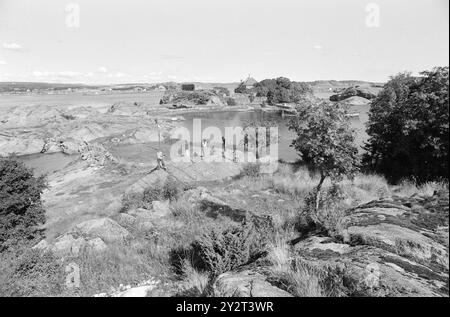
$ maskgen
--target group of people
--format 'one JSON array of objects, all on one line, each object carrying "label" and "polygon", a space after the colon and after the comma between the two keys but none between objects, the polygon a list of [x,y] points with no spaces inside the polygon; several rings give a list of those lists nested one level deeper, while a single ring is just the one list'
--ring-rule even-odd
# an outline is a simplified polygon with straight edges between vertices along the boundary
[{"label": "group of people", "polygon": [[[158,169],[162,169],[167,171],[167,168],[164,162],[164,158],[165,156],[159,148],[156,155],[157,161],[157,165],[151,172]],[[202,139],[201,144],[201,151],[200,156],[202,160],[207,150],[209,143],[207,139]],[[185,157],[190,157],[189,141],[185,141],[184,152],[182,149],[182,155],[187,156]],[[226,156],[226,140],[224,136],[222,136],[222,156],[225,160]],[[244,139],[244,152],[248,152],[248,136],[249,135],[245,134]],[[233,143],[233,162],[237,162],[236,153],[236,144]],[[214,144],[211,148],[211,154],[215,153],[214,152]]]}]

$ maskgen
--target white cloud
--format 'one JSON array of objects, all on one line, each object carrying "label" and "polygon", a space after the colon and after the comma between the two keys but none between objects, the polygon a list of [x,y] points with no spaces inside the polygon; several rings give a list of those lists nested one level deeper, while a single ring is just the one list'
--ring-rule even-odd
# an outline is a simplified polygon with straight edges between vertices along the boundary
[{"label": "white cloud", "polygon": [[67,77],[71,78],[76,77],[82,75],[80,72],[68,71],[60,71],[62,72],[58,72],[57,75],[61,77]]},{"label": "white cloud", "polygon": [[14,43],[3,43],[3,48],[8,50],[19,51],[23,49],[23,48],[20,44]]},{"label": "white cloud", "polygon": [[322,50],[323,48],[323,46],[318,44],[319,45],[315,45],[312,47],[316,50]]},{"label": "white cloud", "polygon": [[35,77],[46,77],[50,76],[50,72],[46,71],[42,71],[36,70],[34,71],[33,71],[32,75]]},{"label": "white cloud", "polygon": [[98,70],[98,72],[103,73],[105,73],[109,70],[105,67],[99,67]]},{"label": "white cloud", "polygon": [[127,74],[119,72],[115,72],[117,73],[108,74],[108,77],[119,78],[126,77],[127,75]]},{"label": "white cloud", "polygon": [[8,63],[6,61],[0,60],[0,65],[5,65]]},{"label": "white cloud", "polygon": [[32,76],[37,77],[35,78],[40,78],[48,80],[64,80],[76,78],[81,77],[86,75],[82,73],[74,71],[64,71],[54,72],[46,71],[36,70],[32,72]]}]

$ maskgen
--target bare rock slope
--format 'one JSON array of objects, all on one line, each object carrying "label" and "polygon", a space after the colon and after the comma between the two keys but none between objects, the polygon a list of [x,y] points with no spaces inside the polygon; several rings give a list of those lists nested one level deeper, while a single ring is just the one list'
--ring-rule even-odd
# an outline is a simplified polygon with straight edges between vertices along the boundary
[{"label": "bare rock slope", "polygon": [[341,223],[341,235],[338,240],[327,237],[310,237],[298,243],[295,247],[298,254],[315,266],[324,269],[332,268],[345,272],[346,284],[354,295],[391,296],[448,296],[449,276],[448,232],[449,202],[448,192],[440,192],[431,197],[414,196],[409,198],[394,197],[390,199],[374,201],[348,211]]},{"label": "bare rock slope", "polygon": [[[292,241],[293,260],[299,261],[316,273],[324,287],[323,295],[340,296],[420,297],[449,296],[449,229],[448,225],[449,213],[449,192],[440,192],[430,196],[394,197],[373,201],[348,210],[340,220],[338,234],[331,236],[327,234],[310,233]],[[216,293],[226,296],[289,296],[289,287],[275,282],[266,260],[262,258],[256,262],[219,276],[214,286]],[[244,281],[240,285],[236,280]]]}]

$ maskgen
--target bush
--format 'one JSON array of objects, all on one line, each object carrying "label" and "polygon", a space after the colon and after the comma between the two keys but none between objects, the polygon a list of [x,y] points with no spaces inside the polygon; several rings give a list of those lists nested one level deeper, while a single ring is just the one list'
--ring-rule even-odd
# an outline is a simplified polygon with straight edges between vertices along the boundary
[{"label": "bush", "polygon": [[183,190],[182,186],[173,178],[169,176],[164,183],[156,186],[146,188],[143,193],[135,193],[125,194],[122,198],[122,205],[121,212],[125,212],[131,209],[141,208],[150,209],[153,201],[166,200],[175,201],[179,196]]},{"label": "bush", "polygon": [[42,230],[38,227],[45,223],[45,211],[42,206],[41,195],[46,186],[45,178],[41,176],[37,178],[33,176],[32,170],[26,167],[24,164],[13,159],[0,159],[0,253],[11,246],[21,243],[28,243],[42,236]]},{"label": "bush", "polygon": [[74,115],[70,114],[61,114],[62,117],[67,120],[75,120],[76,118]]},{"label": "bush", "polygon": [[233,98],[227,98],[226,101],[227,105],[230,106],[236,106],[237,104],[236,100]]},{"label": "bush", "polygon": [[144,208],[146,209],[152,207],[147,204],[146,204],[143,198],[143,194],[137,193],[131,193],[127,194],[122,195],[122,206],[120,212],[127,212],[128,210],[140,208]]},{"label": "bush", "polygon": [[299,225],[301,231],[308,230],[314,230],[325,231],[332,236],[338,236],[341,234],[340,227],[340,222],[348,206],[345,206],[344,200],[346,199],[346,195],[342,188],[338,184],[334,184],[330,187],[319,196],[319,205],[316,209],[317,197],[317,193],[314,189],[305,199],[305,204]]},{"label": "bush", "polygon": [[0,296],[18,296],[22,297],[29,296],[54,296],[59,295],[63,292],[64,270],[62,264],[53,253],[30,249],[19,255],[15,253],[8,259],[2,258],[3,265],[8,265],[9,269],[2,268],[2,276],[0,279]]},{"label": "bush", "polygon": [[256,163],[249,163],[245,165],[244,165],[242,170],[241,173],[242,176],[255,177],[259,176],[261,167],[260,164]]},{"label": "bush", "polygon": [[172,201],[177,199],[182,191],[182,186],[172,177],[168,177],[162,188],[161,195],[161,196],[164,200],[168,199]]},{"label": "bush", "polygon": [[215,228],[204,234],[192,244],[194,253],[199,255],[203,262],[204,267],[214,276],[218,276],[222,273],[232,270],[246,263],[250,260],[251,250],[252,233],[251,226],[245,224],[241,225],[231,225],[222,230]]}]

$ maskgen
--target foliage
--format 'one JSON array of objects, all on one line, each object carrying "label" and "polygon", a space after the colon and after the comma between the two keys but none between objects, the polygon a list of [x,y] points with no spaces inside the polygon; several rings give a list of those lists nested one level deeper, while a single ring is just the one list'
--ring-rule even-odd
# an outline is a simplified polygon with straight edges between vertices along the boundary
[{"label": "foliage", "polygon": [[124,212],[131,209],[136,208],[143,208],[150,209],[153,201],[166,200],[175,201],[179,196],[183,190],[183,188],[173,177],[168,177],[164,183],[149,187],[145,189],[143,193],[133,193],[125,194],[122,198],[122,206],[121,211]]},{"label": "foliage", "polygon": [[188,101],[195,104],[204,105],[208,103],[211,98],[214,94],[213,92],[198,90],[196,91],[167,91],[161,100],[159,104],[166,104],[171,102],[176,103],[180,103]]},{"label": "foliage", "polygon": [[192,244],[194,252],[200,256],[204,263],[204,266],[215,276],[219,275],[224,272],[229,271],[246,263],[250,260],[251,255],[250,250],[252,238],[252,226],[248,224],[238,225],[232,224],[222,230],[214,228],[204,234]]},{"label": "foliage", "polygon": [[61,263],[54,254],[49,251],[44,251],[29,249],[19,254],[14,253],[10,254],[3,253],[2,258],[2,276],[0,279],[0,296],[55,296],[61,294],[63,287],[63,268]]},{"label": "foliage", "polygon": [[373,171],[383,174],[392,182],[396,182],[404,178],[413,178],[420,183],[441,178],[448,179],[449,167],[448,163],[449,145],[449,88],[448,67],[440,67],[429,71],[422,72],[421,77],[416,78],[407,73],[400,74],[392,78],[385,86],[371,105],[367,132],[370,137],[366,147],[367,153],[364,158],[365,164]]},{"label": "foliage", "polygon": [[257,163],[249,163],[244,165],[242,171],[241,170],[241,175],[251,177],[255,177],[259,176],[261,168],[261,165]]},{"label": "foliage", "polygon": [[42,205],[41,195],[46,186],[45,178],[43,176],[39,177],[34,177],[31,169],[27,168],[24,164],[13,159],[4,158],[0,159],[0,252],[18,243],[23,243],[28,242],[41,236],[42,232],[39,228],[45,221],[45,212]]},{"label": "foliage", "polygon": [[236,100],[233,98],[230,97],[226,99],[226,102],[228,106],[236,106],[237,104]]},{"label": "foliage", "polygon": [[[305,204],[299,224],[300,228],[304,226],[307,230],[316,229],[325,231],[331,236],[336,236],[341,235],[340,228],[341,220],[344,214],[344,211],[350,206],[346,206],[344,202],[346,195],[343,189],[338,184],[334,184],[326,190],[324,194],[319,196],[318,209],[316,206],[316,190],[313,190],[305,199]],[[303,220],[305,223],[301,224]]]},{"label": "foliage", "polygon": [[182,190],[181,186],[176,180],[169,176],[162,185],[146,188],[143,193],[143,198],[144,202],[150,203],[156,200],[174,200],[178,197]]},{"label": "foliage", "polygon": [[222,87],[216,86],[218,87],[213,87],[213,90],[217,95],[222,96],[230,96],[230,92],[227,88],[223,87]]},{"label": "foliage", "polygon": [[256,84],[255,83],[256,92],[258,97],[267,97],[268,104],[284,103],[288,103],[299,102],[302,96],[312,93],[312,88],[308,84],[299,82],[295,82],[291,81],[288,78],[280,77],[275,79],[266,79]]},{"label": "foliage", "polygon": [[242,83],[236,88],[235,88],[234,92],[236,93],[240,93],[244,94],[248,92],[248,90],[244,84]]},{"label": "foliage", "polygon": [[344,176],[352,178],[357,170],[358,159],[357,150],[354,144],[354,135],[350,127],[346,114],[346,110],[340,105],[324,101],[320,103],[305,101],[297,110],[299,114],[290,121],[288,125],[290,129],[296,132],[297,138],[293,140],[292,146],[299,152],[303,161],[310,166],[319,171],[321,177],[317,189],[318,193],[326,177],[330,177],[333,182],[341,181]]}]

